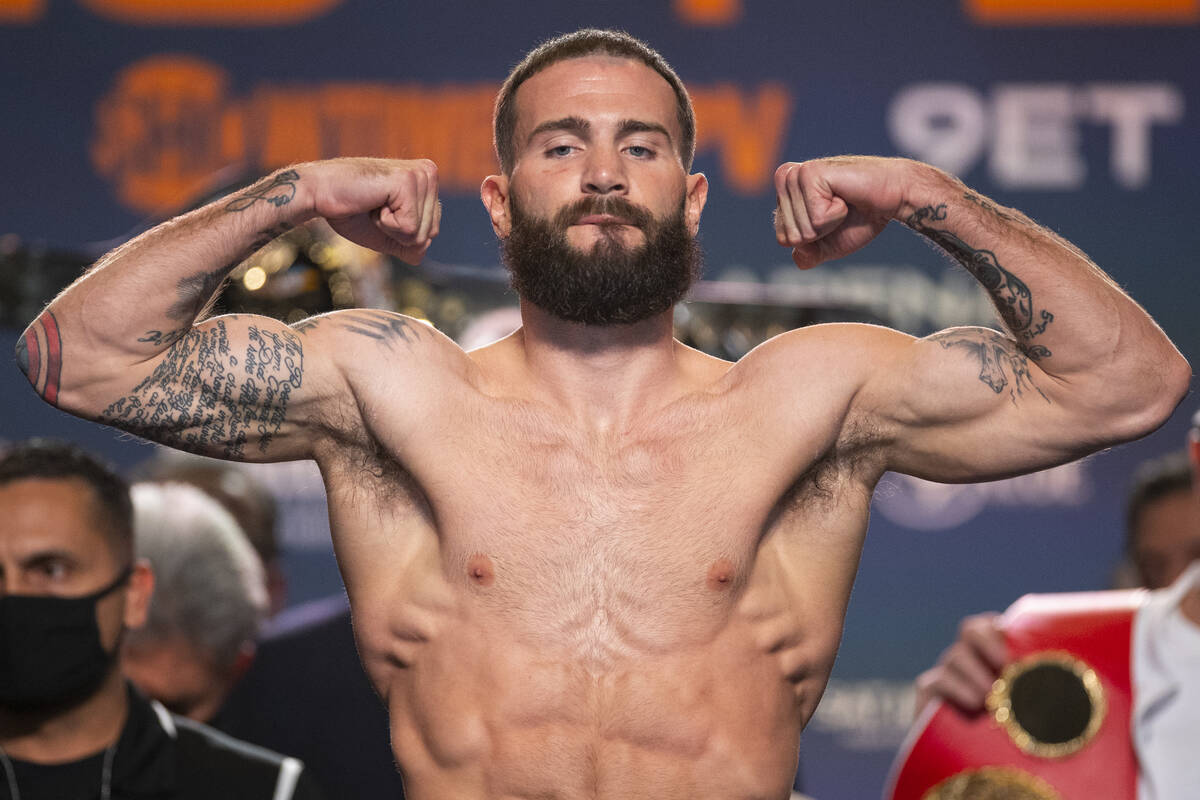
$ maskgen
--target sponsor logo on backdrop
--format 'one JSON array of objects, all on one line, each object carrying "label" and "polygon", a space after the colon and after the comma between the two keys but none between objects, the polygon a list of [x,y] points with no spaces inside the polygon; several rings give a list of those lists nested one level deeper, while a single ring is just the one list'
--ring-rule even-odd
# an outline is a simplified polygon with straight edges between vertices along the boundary
[{"label": "sponsor logo on backdrop", "polygon": [[[323,15],[340,4],[343,0],[78,0],[78,4],[88,9],[100,17],[132,25],[211,25],[244,27],[292,25]],[[40,21],[47,9],[47,0],[0,0],[0,23],[30,23]]]},{"label": "sponsor logo on backdrop", "polygon": [[[1084,185],[1090,173],[1106,171],[1119,186],[1132,190],[1144,188],[1152,177],[1155,127],[1176,125],[1184,118],[1184,92],[1166,82],[1069,84],[1065,83],[997,83],[982,91],[960,82],[910,84],[895,95],[887,111],[887,127],[892,140],[899,151],[961,176],[984,162],[995,185],[1014,190],[1075,190]],[[1087,164],[1080,141],[1087,127],[1108,128],[1110,143],[1107,164]]]},{"label": "sponsor logo on backdrop", "polygon": [[964,525],[988,508],[1019,508],[1023,509],[1076,508],[1084,506],[1094,493],[1087,467],[1088,461],[1082,460],[1028,475],[993,482],[970,484],[941,484],[906,475],[887,473],[879,483],[874,494],[873,508],[894,524],[911,529],[932,531],[948,529]]},{"label": "sponsor logo on backdrop", "polygon": [[1188,24],[1200,21],[1200,2],[1196,0],[1059,0],[1055,3],[1044,0],[965,0],[965,7],[971,18],[983,24],[1018,25],[1089,24]]},{"label": "sponsor logo on backdrop", "polygon": [[[117,196],[126,205],[141,212],[161,213],[173,210],[204,189],[214,173],[233,163],[258,172],[297,162],[337,156],[366,155],[401,158],[428,157],[439,165],[439,184],[447,192],[476,193],[483,177],[497,170],[491,143],[491,112],[498,86],[491,83],[432,85],[334,82],[312,85],[259,85],[243,98],[231,94],[229,74],[216,65],[191,56],[165,54],[142,60],[124,69],[96,108],[96,125],[91,144],[92,163],[99,173],[113,182]],[[715,155],[721,179],[736,192],[752,196],[770,188],[774,170],[780,161],[793,106],[791,94],[781,83],[766,83],[753,87],[721,83],[690,87],[699,122],[698,152]]]},{"label": "sponsor logo on backdrop", "polygon": [[914,718],[915,690],[912,681],[893,681],[877,679],[852,681],[831,679],[809,726],[810,731],[827,733],[834,736],[838,745],[851,750],[893,750],[901,744]]},{"label": "sponsor logo on backdrop", "polygon": [[677,17],[686,24],[705,27],[719,27],[733,24],[741,18],[744,10],[742,0],[673,0],[673,8]]}]

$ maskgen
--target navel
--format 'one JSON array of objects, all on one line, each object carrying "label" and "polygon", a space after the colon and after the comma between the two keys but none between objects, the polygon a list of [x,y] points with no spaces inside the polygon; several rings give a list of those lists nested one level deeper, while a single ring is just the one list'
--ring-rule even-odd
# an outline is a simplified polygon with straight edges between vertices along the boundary
[{"label": "navel", "polygon": [[735,577],[735,569],[733,564],[728,558],[720,558],[712,564],[708,572],[706,581],[708,588],[714,591],[725,591],[733,585]]},{"label": "navel", "polygon": [[494,566],[492,561],[487,555],[476,553],[469,558],[467,565],[467,574],[471,581],[479,586],[488,587],[494,582]]}]

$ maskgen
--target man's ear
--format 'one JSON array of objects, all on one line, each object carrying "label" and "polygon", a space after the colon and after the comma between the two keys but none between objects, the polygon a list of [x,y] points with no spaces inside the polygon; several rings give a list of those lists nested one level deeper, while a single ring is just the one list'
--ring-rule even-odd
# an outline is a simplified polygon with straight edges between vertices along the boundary
[{"label": "man's ear", "polygon": [[145,624],[153,591],[155,580],[150,564],[146,559],[138,559],[135,563],[130,577],[125,599],[124,624],[126,628],[138,628]]},{"label": "man's ear", "polygon": [[511,220],[509,204],[509,178],[503,175],[491,175],[484,179],[481,188],[481,199],[487,210],[494,230],[497,236],[502,239],[507,238],[511,229]]},{"label": "man's ear", "polygon": [[698,233],[701,215],[707,199],[708,185],[706,176],[702,173],[697,173],[687,176],[686,183],[687,188],[685,198],[684,208],[685,222],[691,235],[695,237]]}]

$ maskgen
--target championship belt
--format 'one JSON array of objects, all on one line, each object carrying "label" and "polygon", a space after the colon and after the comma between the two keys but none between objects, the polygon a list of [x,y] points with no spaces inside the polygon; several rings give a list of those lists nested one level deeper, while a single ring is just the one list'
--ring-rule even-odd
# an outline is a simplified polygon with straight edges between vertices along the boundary
[{"label": "championship belt", "polygon": [[1011,660],[992,687],[985,712],[970,716],[942,701],[931,702],[913,726],[893,765],[886,796],[894,800],[1136,800],[1137,766],[1130,733],[1132,631],[1134,615],[1146,596],[1145,590],[1024,595],[1000,618]]}]

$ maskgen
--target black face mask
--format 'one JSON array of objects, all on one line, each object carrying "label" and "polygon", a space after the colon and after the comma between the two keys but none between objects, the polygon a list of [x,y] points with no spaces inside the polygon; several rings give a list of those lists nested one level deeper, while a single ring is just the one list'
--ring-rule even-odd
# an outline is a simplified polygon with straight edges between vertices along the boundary
[{"label": "black face mask", "polygon": [[93,694],[110,670],[117,652],[108,652],[102,647],[96,613],[97,602],[126,582],[132,574],[132,566],[128,566],[109,585],[91,594],[79,597],[12,595],[0,596],[0,708],[18,711],[32,711],[71,706]]}]

